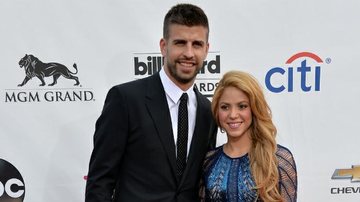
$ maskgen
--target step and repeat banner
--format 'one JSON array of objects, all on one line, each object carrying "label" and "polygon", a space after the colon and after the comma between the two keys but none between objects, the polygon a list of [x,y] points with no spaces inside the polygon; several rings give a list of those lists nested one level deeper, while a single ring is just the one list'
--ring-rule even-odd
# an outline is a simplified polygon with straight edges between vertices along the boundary
[{"label": "step and repeat banner", "polygon": [[[101,112],[107,90],[114,85],[151,75],[162,67],[162,59],[159,48],[163,18],[168,9],[179,1],[159,0],[148,1],[142,0],[90,0],[86,1],[54,0],[0,0],[0,7],[0,66],[2,74],[0,81],[0,201],[49,202],[74,202],[83,201],[89,160],[93,144],[92,140],[96,121]],[[236,69],[252,73],[262,85],[272,110],[274,121],[278,129],[277,141],[291,150],[296,160],[298,173],[298,202],[319,202],[360,201],[360,189],[359,127],[360,101],[360,25],[360,0],[320,0],[316,1],[304,0],[261,0],[203,1],[190,1],[203,8],[209,17],[210,25],[210,51],[196,82],[197,88],[210,99],[218,81],[225,72]],[[226,135],[219,133],[218,146],[226,141]],[[49,67],[61,76],[50,76],[51,72],[40,70]]]}]

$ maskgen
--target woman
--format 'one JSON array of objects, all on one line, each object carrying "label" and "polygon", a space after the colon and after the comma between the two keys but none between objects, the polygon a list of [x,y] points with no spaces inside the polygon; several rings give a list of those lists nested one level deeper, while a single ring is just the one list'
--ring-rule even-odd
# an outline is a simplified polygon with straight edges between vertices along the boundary
[{"label": "woman", "polygon": [[292,202],[296,201],[297,195],[297,179],[296,166],[291,152],[286,148],[277,144],[275,138],[277,130],[272,121],[271,112],[260,86],[255,78],[247,73],[239,71],[230,71],[223,76],[216,89],[212,101],[212,112],[221,130],[226,132],[228,141],[223,145],[207,153],[204,165],[204,170],[201,191],[201,197],[203,201],[244,201],[248,202],[259,201],[275,201]]}]

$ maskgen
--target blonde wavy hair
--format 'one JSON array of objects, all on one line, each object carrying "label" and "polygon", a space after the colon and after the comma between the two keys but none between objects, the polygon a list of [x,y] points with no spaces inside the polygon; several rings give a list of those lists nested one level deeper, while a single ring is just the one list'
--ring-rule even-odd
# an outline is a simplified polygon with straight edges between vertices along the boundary
[{"label": "blonde wavy hair", "polygon": [[255,181],[259,196],[264,201],[283,201],[280,194],[278,184],[279,180],[278,163],[276,156],[277,143],[275,139],[277,131],[275,126],[272,121],[272,117],[271,110],[266,101],[261,87],[255,78],[251,75],[245,72],[239,71],[230,71],[225,74],[219,82],[212,99],[212,109],[213,115],[218,125],[221,127],[218,118],[219,100],[223,93],[225,88],[230,87],[234,87],[244,92],[248,96],[252,115],[252,124],[249,129],[252,143],[249,153],[251,171]]}]

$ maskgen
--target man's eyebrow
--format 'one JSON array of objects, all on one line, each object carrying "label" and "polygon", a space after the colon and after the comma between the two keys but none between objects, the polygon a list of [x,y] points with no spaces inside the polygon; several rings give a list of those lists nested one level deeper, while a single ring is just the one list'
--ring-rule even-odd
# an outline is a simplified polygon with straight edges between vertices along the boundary
[{"label": "man's eyebrow", "polygon": [[186,42],[186,40],[184,39],[175,39],[172,41],[177,42]]},{"label": "man's eyebrow", "polygon": [[199,44],[203,45],[207,43],[206,42],[201,40],[196,40],[192,42],[194,43],[192,44]]}]

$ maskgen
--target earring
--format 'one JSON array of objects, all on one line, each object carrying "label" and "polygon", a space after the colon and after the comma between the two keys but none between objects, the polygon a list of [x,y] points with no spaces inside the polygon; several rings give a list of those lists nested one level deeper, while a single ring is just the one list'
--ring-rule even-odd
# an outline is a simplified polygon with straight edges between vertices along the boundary
[{"label": "earring", "polygon": [[220,132],[223,133],[225,132],[223,128],[220,128]]}]

